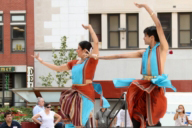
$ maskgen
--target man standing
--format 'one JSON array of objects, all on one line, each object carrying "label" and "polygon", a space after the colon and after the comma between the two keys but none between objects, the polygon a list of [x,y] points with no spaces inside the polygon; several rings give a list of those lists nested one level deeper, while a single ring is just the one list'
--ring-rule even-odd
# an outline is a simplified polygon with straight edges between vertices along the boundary
[{"label": "man standing", "polygon": [[[107,117],[111,111],[110,109],[102,107],[98,112],[97,110],[96,116],[95,120],[96,118],[96,127],[99,128],[107,128],[107,127],[110,122],[110,118],[111,120],[113,117],[112,113],[109,118],[109,119],[107,119]],[[107,124],[107,120],[108,120],[108,124]],[[112,123],[111,124],[112,126]]]},{"label": "man standing", "polygon": [[12,118],[12,116],[10,112],[7,112],[4,114],[5,122],[1,124],[3,125],[0,126],[0,128],[21,128],[21,126],[17,121],[13,121]]},{"label": "man standing", "polygon": [[[43,110],[44,110],[44,99],[40,97],[38,97],[37,100],[37,104],[33,109],[33,116],[37,114]],[[39,121],[41,121],[41,118],[38,118]]]},{"label": "man standing", "polygon": [[[43,98],[39,97],[37,99],[37,104],[33,109],[33,116],[37,114],[43,110],[45,110],[44,106],[44,102],[45,103]],[[60,122],[56,124],[55,127],[56,128],[62,128],[63,126],[62,122]],[[41,118],[38,118],[39,121],[41,121]]]}]

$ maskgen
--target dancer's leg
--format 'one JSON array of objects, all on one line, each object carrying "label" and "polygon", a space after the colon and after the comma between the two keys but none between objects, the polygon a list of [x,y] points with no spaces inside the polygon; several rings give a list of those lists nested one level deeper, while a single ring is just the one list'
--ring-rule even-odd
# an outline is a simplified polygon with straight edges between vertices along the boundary
[{"label": "dancer's leg", "polygon": [[74,128],[83,128],[83,126],[77,126]]},{"label": "dancer's leg", "polygon": [[132,119],[133,128],[140,128],[140,122],[139,122],[133,118]]},{"label": "dancer's leg", "polygon": [[75,128],[73,124],[65,124],[65,128]]},{"label": "dancer's leg", "polygon": [[82,95],[82,101],[83,99],[82,106],[82,125],[85,126],[89,118],[90,114],[94,107],[94,106],[93,102],[89,100],[89,99]]},{"label": "dancer's leg", "polygon": [[160,120],[156,125],[152,126],[148,126],[147,124],[147,127],[161,127],[161,125]]},{"label": "dancer's leg", "polygon": [[89,100],[89,99],[82,95],[81,94],[82,100],[82,124],[83,126],[75,126],[72,124],[67,124],[66,123],[65,128],[83,128],[84,125],[85,126],[89,118],[90,112],[93,110],[94,106],[93,102]]},{"label": "dancer's leg", "polygon": [[161,127],[161,125],[160,121],[154,126],[152,127]]}]

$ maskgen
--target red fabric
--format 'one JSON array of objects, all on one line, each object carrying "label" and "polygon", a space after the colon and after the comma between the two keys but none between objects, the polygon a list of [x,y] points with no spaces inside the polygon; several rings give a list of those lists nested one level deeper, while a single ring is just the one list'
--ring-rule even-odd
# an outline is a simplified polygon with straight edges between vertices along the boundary
[{"label": "red fabric", "polygon": [[[81,84],[87,84],[85,83],[86,81],[87,80],[93,80],[95,71],[96,69],[97,63],[98,65],[98,60],[92,59],[94,58],[89,58],[85,64],[84,66],[83,73],[83,83]],[[95,100],[95,96],[94,89],[92,85],[93,84],[88,84],[90,85],[82,86],[73,86],[72,88],[79,91],[79,93],[80,91],[82,95],[83,94],[87,97],[94,102]],[[69,69],[72,69],[75,64],[76,66],[76,64],[78,60],[73,60],[67,63]]]},{"label": "red fabric", "polygon": [[74,65],[76,65],[76,64],[78,60],[72,60],[68,62],[67,65],[70,70],[71,70]]},{"label": "red fabric", "polygon": [[[96,60],[93,58],[89,58],[85,64],[83,72],[84,74],[84,80],[91,80],[94,78],[94,74],[96,69],[97,63],[98,65],[98,60]],[[75,64],[76,66],[76,64],[78,60],[71,60],[73,61],[69,61],[67,64],[68,68],[71,70],[72,69]],[[85,81],[84,82],[85,85]]]},{"label": "red fabric", "polygon": [[[97,63],[98,65],[98,60],[93,59],[95,58],[91,58],[89,59],[88,59],[85,65],[84,72],[84,80],[93,80],[95,71],[96,69]],[[85,84],[85,81],[84,82]]]},{"label": "red fabric", "polygon": [[[163,117],[166,112],[167,106],[167,100],[164,94],[163,88],[159,88],[158,86],[152,84],[150,81],[146,80],[134,80],[130,86],[127,91],[127,96],[128,110],[131,118],[133,118],[141,123],[141,127],[139,128],[146,128],[146,117],[148,120],[149,125],[154,125],[158,123],[159,119]],[[150,99],[150,100],[148,99],[149,97]]]},{"label": "red fabric", "polygon": [[61,93],[60,102],[61,108],[61,112],[64,118],[64,120],[63,118],[65,124],[67,124],[71,122],[72,122],[74,126],[82,126],[82,114],[81,116],[82,110],[82,99],[79,92],[75,90],[71,89],[67,90],[65,90]]},{"label": "red fabric", "polygon": [[95,101],[95,97],[94,88],[92,85],[93,84],[87,84],[89,85],[81,86],[74,86],[73,84],[72,89],[76,90],[82,94],[83,95],[90,99],[90,100],[94,102]]}]

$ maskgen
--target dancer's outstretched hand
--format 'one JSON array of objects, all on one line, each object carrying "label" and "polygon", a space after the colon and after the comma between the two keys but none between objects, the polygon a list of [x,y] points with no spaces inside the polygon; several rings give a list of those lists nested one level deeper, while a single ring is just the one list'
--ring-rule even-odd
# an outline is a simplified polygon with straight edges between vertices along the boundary
[{"label": "dancer's outstretched hand", "polygon": [[86,25],[82,24],[82,27],[87,30],[88,29],[92,26],[90,25],[84,26]]},{"label": "dancer's outstretched hand", "polygon": [[139,4],[135,2],[134,1],[135,6],[138,6],[136,7],[141,8],[145,6],[144,4]]},{"label": "dancer's outstretched hand", "polygon": [[40,62],[44,61],[39,57],[39,53],[36,55],[37,54],[31,55],[34,59],[35,58]]}]

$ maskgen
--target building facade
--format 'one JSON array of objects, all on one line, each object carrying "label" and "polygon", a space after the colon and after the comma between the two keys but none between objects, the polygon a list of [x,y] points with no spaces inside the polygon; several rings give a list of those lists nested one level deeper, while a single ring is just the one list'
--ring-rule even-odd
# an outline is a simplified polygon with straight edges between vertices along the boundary
[{"label": "building facade", "polygon": [[[77,48],[79,41],[86,40],[92,41],[88,32],[81,27],[81,24],[91,24],[93,27],[99,39],[100,51],[100,55],[105,55],[118,54],[128,52],[133,52],[140,49],[144,49],[147,47],[144,43],[143,36],[144,38],[144,29],[149,26],[153,26],[154,24],[150,16],[145,9],[140,9],[134,6],[134,0],[56,0],[34,0],[35,20],[35,52],[39,52],[44,61],[52,63],[52,49],[59,49],[60,45],[60,39],[63,35],[68,37],[67,42],[68,48]],[[192,75],[191,73],[192,69],[191,65],[192,61],[192,30],[191,26],[192,14],[192,3],[187,0],[179,1],[181,0],[149,0],[141,1],[141,0],[137,3],[143,3],[148,4],[155,14],[159,17],[171,50],[173,51],[173,55],[168,53],[164,74],[169,74],[169,78],[177,88],[178,92],[192,92]],[[94,80],[104,82],[104,96],[105,94],[113,107],[116,102],[118,97],[113,97],[117,93],[109,93],[111,90],[112,84],[111,80],[115,78],[143,78],[140,73],[141,59],[132,59],[106,60],[99,60]],[[49,72],[55,76],[56,72],[49,69],[35,60],[35,86],[42,86],[42,81],[38,78],[43,75],[46,76]],[[97,100],[95,110],[99,110],[99,100]],[[70,87],[71,85],[71,79],[65,86]],[[57,86],[56,82],[53,82],[53,86]],[[121,89],[118,93],[122,93]]]},{"label": "building facade", "polygon": [[[86,40],[92,41],[88,32],[81,27],[81,24],[86,24],[91,23],[100,41],[100,55],[108,55],[135,51],[140,49],[144,49],[147,47],[144,43],[143,39],[144,35],[143,31],[146,27],[154,25],[154,24],[150,16],[145,9],[139,9],[133,4],[134,0],[123,0],[120,2],[117,0],[82,0],[81,2],[73,0],[52,0],[42,1],[34,0],[35,18],[35,52],[39,52],[41,57],[46,61],[52,63],[52,49],[59,49],[60,45],[60,39],[63,35],[68,37],[67,42],[68,48],[72,48],[76,49],[80,41]],[[192,3],[186,0],[182,1],[177,0],[175,1],[148,0],[144,2],[151,7],[155,14],[157,14],[160,20],[162,25],[171,50],[173,51],[173,55],[168,53],[165,69],[165,73],[169,75],[169,79],[174,80],[179,80],[178,83],[187,85],[191,82],[192,74],[191,75],[192,68],[190,65],[192,62],[192,37],[191,20],[192,16],[191,13],[192,9],[190,7]],[[122,59],[120,60],[100,60],[95,75],[95,80],[111,80],[114,78],[141,78],[140,71],[141,59]],[[38,69],[48,69],[39,63],[40,62],[35,61],[35,70],[37,71],[35,77],[35,86],[41,86],[41,82],[38,76],[44,75],[50,72],[54,74],[56,72],[49,70],[42,72]],[[66,86],[70,86],[71,81],[70,80]],[[57,86],[55,82],[52,86]]]},{"label": "building facade", "polygon": [[[42,81],[38,78],[41,76],[47,76],[49,72],[54,76],[56,72],[49,69],[32,58],[31,55],[35,53],[40,53],[40,57],[47,62],[52,63],[52,50],[54,49],[58,51],[61,44],[60,38],[66,35],[67,41],[68,49],[77,49],[79,41],[86,40],[93,42],[88,31],[83,29],[81,25],[84,24],[91,24],[93,27],[99,39],[100,51],[100,55],[105,55],[118,54],[128,52],[133,52],[140,49],[144,49],[147,47],[144,43],[143,39],[144,35],[143,31],[146,27],[154,25],[154,24],[150,16],[145,9],[139,9],[133,4],[135,0],[8,0],[0,0],[0,59],[2,60],[0,63],[0,106],[22,106],[27,104],[21,98],[10,91],[11,88],[42,87]],[[192,92],[192,65],[191,67],[192,59],[192,4],[189,0],[179,1],[181,0],[149,0],[141,1],[142,0],[136,2],[148,4],[154,12],[159,17],[171,50],[173,51],[173,54],[168,54],[165,69],[165,74],[169,74],[169,78],[176,87],[179,92]],[[115,78],[141,78],[140,70],[141,64],[141,59],[120,59],[118,60],[99,60],[98,66],[96,71],[94,81],[101,81],[104,91],[104,96],[106,96],[110,102],[111,106],[114,106],[118,97],[126,90],[115,90],[111,80]],[[184,94],[174,94],[168,93],[168,103],[171,103],[174,95],[179,96]],[[97,98],[95,108],[96,112],[99,108],[99,101]],[[71,80],[69,80],[65,87],[71,87]],[[186,99],[186,105],[192,101]],[[53,86],[57,86],[57,82],[53,82]],[[167,109],[170,110],[175,107],[172,103],[172,107]],[[185,98],[191,96],[186,93]],[[59,97],[59,92],[54,93]],[[36,101],[35,95],[32,99]],[[55,97],[51,98],[57,101]],[[187,108],[191,108],[189,104]],[[34,80],[33,79],[34,73],[35,75]]]},{"label": "building facade", "polygon": [[0,63],[0,106],[22,106],[27,104],[21,98],[10,91],[10,89],[15,88],[20,88],[27,87],[27,70],[28,66],[33,68],[34,64],[34,60],[31,56],[34,52],[34,1],[32,0],[8,0],[10,1],[4,0],[0,0],[0,54],[0,58],[2,61]]}]

